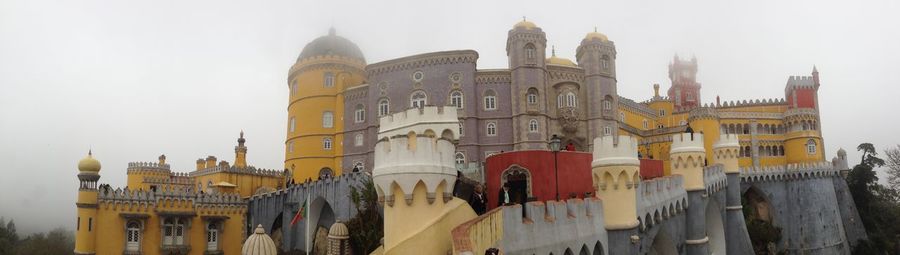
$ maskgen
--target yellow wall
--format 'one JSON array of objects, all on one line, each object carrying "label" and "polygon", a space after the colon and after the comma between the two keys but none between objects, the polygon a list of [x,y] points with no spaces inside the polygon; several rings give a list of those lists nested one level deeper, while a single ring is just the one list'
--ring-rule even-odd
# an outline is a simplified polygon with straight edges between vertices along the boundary
[{"label": "yellow wall", "polygon": [[[295,181],[301,182],[309,178],[314,180],[318,178],[320,169],[327,167],[333,170],[335,175],[341,174],[341,162],[343,151],[343,133],[344,105],[342,92],[347,88],[365,83],[364,63],[335,56],[303,60],[294,65],[288,83],[289,92],[293,83],[297,84],[297,90],[289,94],[289,102],[286,132],[287,138],[285,144],[285,168],[292,169]],[[334,114],[333,128],[323,128],[322,114],[328,110]],[[332,73],[335,78],[334,87],[324,87],[324,77],[327,72]],[[328,150],[323,149],[323,140],[326,136],[332,138],[332,149]],[[290,132],[291,118],[295,119],[295,131]],[[338,63],[315,68],[305,68],[328,63]],[[291,143],[293,143],[293,151],[288,150]]]},{"label": "yellow wall", "polygon": [[599,166],[592,169],[592,175],[593,181],[596,185],[596,196],[605,201],[603,203],[616,206],[604,206],[604,221],[606,229],[611,230],[631,229],[638,225],[636,207],[636,184],[640,182],[639,171],[638,166],[630,165],[618,165],[614,166]]},{"label": "yellow wall", "polygon": [[[424,185],[420,182],[413,190],[413,201],[411,205],[406,204],[403,191],[398,186],[394,186],[393,194],[396,199],[393,206],[384,205],[384,254],[446,254],[452,250],[451,230],[463,223],[477,217],[473,209],[464,201],[455,197],[445,203],[439,193],[432,204],[427,203],[426,195],[427,191]],[[443,190],[445,184],[440,184],[436,190]]]},{"label": "yellow wall", "polygon": [[240,196],[245,198],[254,195],[259,188],[264,187],[268,187],[274,190],[284,187],[282,176],[264,176],[244,174],[224,172],[219,172],[210,174],[194,177],[194,185],[202,184],[204,191],[206,191],[210,182],[216,184],[224,181],[236,185],[234,191],[240,194]]},{"label": "yellow wall", "polygon": [[[812,130],[807,131],[803,131],[791,132],[786,135],[785,148],[786,161],[790,164],[795,163],[804,163],[819,162],[825,160],[822,151],[822,140],[818,135],[818,131]],[[809,139],[813,139],[816,143],[816,150],[814,154],[809,154],[807,150],[807,143]]]},{"label": "yellow wall", "polygon": [[[77,253],[90,254],[97,250],[95,246],[97,234],[97,229],[93,227],[89,227],[92,221],[95,226],[98,223],[97,210],[96,208],[83,207],[77,207],[77,218],[75,252]],[[80,190],[78,193],[78,204],[87,205],[97,205],[97,198],[98,194],[96,190]]]}]

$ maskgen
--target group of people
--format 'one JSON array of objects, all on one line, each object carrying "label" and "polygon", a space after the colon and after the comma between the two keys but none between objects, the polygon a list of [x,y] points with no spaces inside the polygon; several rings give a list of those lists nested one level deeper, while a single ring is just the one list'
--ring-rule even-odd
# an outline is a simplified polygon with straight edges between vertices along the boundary
[{"label": "group of people", "polygon": [[[486,212],[488,201],[484,188],[483,184],[477,184],[474,189],[468,200],[469,204],[478,215],[482,215]],[[498,193],[497,206],[503,206],[512,204],[509,192],[510,185],[506,182]]]}]

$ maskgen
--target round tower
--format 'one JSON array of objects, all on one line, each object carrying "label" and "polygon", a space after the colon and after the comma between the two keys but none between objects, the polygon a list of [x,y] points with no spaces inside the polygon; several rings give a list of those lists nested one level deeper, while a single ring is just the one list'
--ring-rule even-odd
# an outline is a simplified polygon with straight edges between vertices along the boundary
[{"label": "round tower", "polygon": [[[716,138],[718,138],[721,130],[719,117],[716,109],[708,106],[698,107],[694,108],[689,112],[688,123],[693,132],[703,134],[704,136],[714,138],[712,139],[707,139],[703,145],[706,150],[705,159],[711,159],[713,156],[713,144]],[[705,163],[711,163],[710,161]]]},{"label": "round tower", "polygon": [[604,217],[606,230],[614,230],[630,229],[638,226],[636,207],[636,191],[640,180],[639,161],[637,155],[637,140],[631,136],[620,135],[616,144],[616,139],[612,136],[606,136],[595,138],[593,144],[592,178],[597,196],[604,200]]},{"label": "round tower", "polygon": [[[529,21],[523,19],[514,25],[508,32],[506,48],[511,76],[510,92],[512,97],[511,106],[513,120],[512,131],[515,137],[524,137],[533,136],[527,128],[532,120],[538,121],[540,126],[548,127],[549,119],[544,113],[549,112],[548,104],[541,103],[551,95],[545,81],[547,78],[545,65],[546,45],[546,35],[541,28]],[[548,147],[546,142],[552,132],[546,128],[541,128],[540,139],[525,139],[520,142],[515,143],[515,150],[534,149],[544,149]],[[529,98],[535,98],[529,102]]]},{"label": "round tower", "polygon": [[346,89],[365,83],[365,59],[360,49],[352,42],[336,34],[335,30],[331,28],[328,35],[320,37],[307,44],[303,49],[295,64],[291,67],[288,78],[289,99],[285,148],[285,168],[291,170],[295,180],[317,179],[321,174],[328,172],[334,175],[342,174],[343,132],[344,106],[343,93]]},{"label": "round tower", "polygon": [[588,124],[588,137],[598,137],[611,135],[615,138],[618,131],[618,101],[616,71],[616,48],[614,43],[608,39],[606,35],[595,31],[587,33],[576,50],[576,58],[578,65],[584,69],[585,75],[584,79],[586,92],[591,107],[587,107],[586,117],[590,120]]},{"label": "round tower", "polygon": [[685,187],[687,191],[699,191],[705,190],[703,170],[706,160],[706,151],[704,148],[704,134],[696,133],[682,133],[673,135],[670,153],[670,158],[672,174],[679,174],[684,177]]},{"label": "round tower", "polygon": [[823,143],[819,129],[818,117],[817,110],[810,108],[795,108],[787,110],[784,114],[784,121],[788,127],[785,135],[784,146],[785,159],[788,164],[820,162],[824,160]]},{"label": "round tower", "polygon": [[247,147],[243,144],[245,144],[246,140],[244,137],[244,133],[245,132],[241,131],[240,136],[237,140],[238,144],[235,148],[235,161],[234,166],[238,168],[246,168],[247,166],[246,156],[247,152]]},{"label": "round tower", "polygon": [[736,134],[721,134],[718,141],[712,146],[713,150],[713,155],[712,159],[714,164],[722,164],[724,167],[724,171],[726,174],[735,173],[739,173],[739,169],[738,160],[740,148],[739,140]]},{"label": "round tower", "polygon": [[75,238],[75,254],[96,254],[95,244],[96,240],[95,222],[93,221],[97,218],[98,200],[98,188],[97,183],[100,177],[99,172],[101,168],[100,162],[92,157],[90,150],[86,157],[79,161],[78,166],[79,172],[77,176],[79,180],[79,188],[77,202],[77,218]]},{"label": "round tower", "polygon": [[380,201],[384,201],[384,254],[445,254],[451,250],[450,242],[437,242],[434,240],[451,240],[450,232],[451,228],[477,216],[466,202],[452,196],[452,192],[457,173],[454,159],[455,149],[454,141],[458,138],[459,123],[455,108],[427,106],[423,108],[413,108],[381,118],[378,139],[375,148],[375,159],[373,173],[373,179]]}]

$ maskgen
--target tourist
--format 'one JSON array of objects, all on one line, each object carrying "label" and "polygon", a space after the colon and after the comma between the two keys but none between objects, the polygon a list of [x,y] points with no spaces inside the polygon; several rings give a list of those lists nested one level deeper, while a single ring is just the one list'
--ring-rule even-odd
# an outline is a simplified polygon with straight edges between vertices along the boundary
[{"label": "tourist", "polygon": [[508,205],[510,204],[509,189],[509,183],[504,183],[498,195],[498,206],[503,206]]},{"label": "tourist", "polygon": [[571,142],[567,144],[565,148],[566,151],[574,151],[576,150],[574,144]]},{"label": "tourist", "polygon": [[476,184],[474,191],[471,195],[468,201],[469,205],[473,208],[477,215],[481,215],[485,213],[487,204],[487,199],[483,192],[484,187],[480,184]]}]

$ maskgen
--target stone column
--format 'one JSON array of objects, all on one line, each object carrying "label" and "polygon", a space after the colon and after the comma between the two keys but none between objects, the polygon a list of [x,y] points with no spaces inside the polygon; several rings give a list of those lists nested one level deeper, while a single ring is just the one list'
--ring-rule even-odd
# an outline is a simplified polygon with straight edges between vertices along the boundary
[{"label": "stone column", "polygon": [[747,231],[741,204],[740,181],[738,158],[741,149],[737,135],[732,135],[721,135],[713,147],[714,151],[714,160],[715,164],[722,164],[727,180],[728,185],[726,189],[726,217],[725,228],[726,248],[728,254],[753,254],[753,247]]}]

